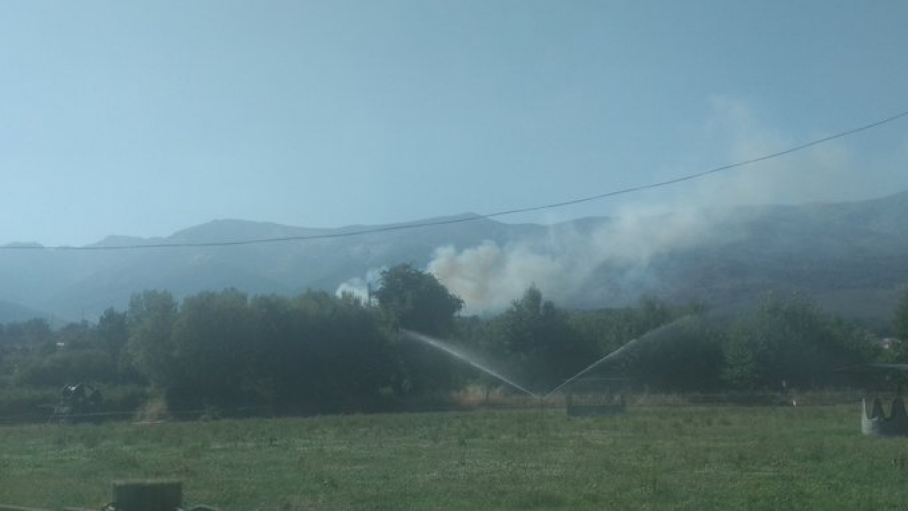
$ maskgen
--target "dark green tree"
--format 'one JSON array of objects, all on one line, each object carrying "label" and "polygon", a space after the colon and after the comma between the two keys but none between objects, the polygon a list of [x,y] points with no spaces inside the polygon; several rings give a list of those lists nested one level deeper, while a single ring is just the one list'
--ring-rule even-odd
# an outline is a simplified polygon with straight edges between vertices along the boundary
[{"label": "dark green tree", "polygon": [[185,299],[171,330],[171,359],[174,369],[168,385],[168,400],[175,406],[182,409],[192,409],[204,406],[222,408],[235,407],[243,403],[243,391],[251,375],[247,363],[255,337],[252,323],[249,319],[248,301],[246,295],[232,288],[221,292],[203,292]]},{"label": "dark green tree", "polygon": [[896,306],[892,319],[892,334],[895,339],[891,342],[890,347],[884,357],[887,362],[894,362],[903,363],[908,362],[908,286],[903,291]]},{"label": "dark green tree", "polygon": [[558,308],[550,301],[544,300],[538,288],[531,286],[522,298],[514,302],[510,308],[492,322],[490,330],[496,355],[507,357],[515,370],[520,372],[522,381],[533,382],[532,386],[539,391],[549,390],[575,374],[598,358],[598,350],[579,335],[570,325],[567,314]]},{"label": "dark green tree", "polygon": [[908,286],[902,293],[893,316],[893,332],[894,336],[902,341],[908,342]]},{"label": "dark green tree", "polygon": [[174,358],[174,348],[172,340],[172,330],[178,314],[177,303],[168,291],[144,291],[131,297],[127,314],[129,329],[129,336],[127,347],[131,363],[155,388],[166,389],[172,380],[177,369]]},{"label": "dark green tree", "polygon": [[770,295],[760,303],[756,310],[742,317],[732,326],[726,348],[725,378],[735,387],[745,389],[778,389],[784,384],[790,387],[811,388],[843,384],[843,376],[835,370],[847,366],[868,362],[876,356],[875,348],[861,331],[838,318],[828,316],[820,311],[811,303],[797,297],[786,300]]},{"label": "dark green tree", "polygon": [[684,316],[664,327],[653,330],[642,336],[638,342],[613,364],[619,374],[623,374],[630,378],[635,385],[644,385],[647,389],[662,392],[711,391],[718,390],[722,385],[722,371],[725,360],[723,352],[724,331],[700,316]]},{"label": "dark green tree", "polygon": [[116,365],[107,352],[93,347],[78,347],[74,348],[63,348],[48,356],[31,359],[16,375],[16,383],[37,386],[50,386],[58,388],[64,385],[83,382],[90,383],[110,383],[116,381],[117,371]]},{"label": "dark green tree", "polygon": [[308,328],[305,350],[310,356],[307,380],[312,383],[298,388],[307,402],[321,410],[353,410],[371,407],[378,401],[380,389],[391,386],[399,376],[392,356],[386,330],[381,327],[379,316],[374,311],[356,302],[319,292],[309,292],[297,298],[294,303],[304,314]]},{"label": "dark green tree", "polygon": [[115,358],[119,358],[128,341],[129,335],[129,330],[126,312],[119,312],[112,308],[108,308],[102,314],[98,321],[96,328],[96,336],[101,345]]},{"label": "dark green tree", "polygon": [[8,343],[17,345],[20,350],[32,352],[37,351],[42,351],[45,353],[49,353],[53,352],[54,340],[54,333],[46,319],[36,318],[22,322],[11,323],[6,325],[5,334]]},{"label": "dark green tree", "polygon": [[448,335],[454,330],[454,317],[463,308],[463,301],[448,291],[432,274],[415,269],[411,264],[400,264],[381,272],[381,287],[375,292],[380,308],[385,312],[393,327],[405,328],[430,335]]},{"label": "dark green tree", "polygon": [[246,384],[259,401],[277,409],[309,413],[333,411],[366,409],[378,405],[380,389],[392,385],[397,367],[390,356],[388,338],[375,311],[358,302],[332,296],[322,292],[310,291],[294,298],[267,296],[253,298],[250,305],[255,337],[247,363],[254,368],[255,377],[247,380]]},{"label": "dark green tree", "polygon": [[[375,311],[356,302],[335,297],[323,292],[308,292],[294,298],[263,296],[249,300],[244,293],[230,289],[219,292],[203,292],[186,298],[178,309],[163,307],[161,297],[154,294],[136,297],[137,329],[131,339],[145,360],[167,360],[167,374],[149,370],[149,375],[158,374],[155,384],[164,391],[171,410],[205,410],[229,414],[261,407],[277,412],[316,413],[370,409],[378,405],[380,390],[394,382],[397,365],[390,361],[386,332]],[[160,352],[149,350],[149,346],[164,347]],[[159,343],[149,344],[156,338],[165,340]],[[151,333],[166,332],[156,337]]]},{"label": "dark green tree", "polygon": [[[402,328],[437,337],[448,338],[455,331],[455,316],[462,309],[463,301],[448,291],[433,275],[416,269],[410,264],[400,264],[382,272],[380,288],[376,292],[376,297],[386,325],[393,336]],[[456,385],[457,367],[450,357],[432,347],[419,344],[413,341],[405,342],[399,340],[393,344],[394,356],[400,367],[398,380],[394,386],[398,392],[409,394],[421,394],[452,389]]]},{"label": "dark green tree", "polygon": [[585,341],[595,344],[603,354],[610,353],[627,343],[660,327],[687,315],[696,315],[706,310],[702,304],[690,303],[680,307],[674,307],[654,297],[642,297],[636,306],[617,309],[602,309],[594,311],[575,312],[569,315],[571,324],[583,337]]}]

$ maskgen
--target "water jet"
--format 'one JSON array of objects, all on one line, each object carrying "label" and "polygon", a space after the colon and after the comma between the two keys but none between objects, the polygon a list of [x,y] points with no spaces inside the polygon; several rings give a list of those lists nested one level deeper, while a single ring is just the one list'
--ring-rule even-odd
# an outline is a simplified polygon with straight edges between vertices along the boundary
[{"label": "water jet", "polygon": [[640,344],[651,340],[655,337],[680,324],[689,321],[693,316],[684,316],[664,325],[650,331],[630,341],[591,364],[550,391],[543,396],[545,399],[572,384],[588,373],[608,362],[615,359]]},{"label": "water jet", "polygon": [[444,352],[458,359],[512,387],[536,399],[541,399],[541,396],[531,391],[483,363],[479,361],[477,357],[471,356],[461,349],[452,346],[440,340],[427,335],[404,329],[399,330],[402,335],[408,338],[422,343]]}]

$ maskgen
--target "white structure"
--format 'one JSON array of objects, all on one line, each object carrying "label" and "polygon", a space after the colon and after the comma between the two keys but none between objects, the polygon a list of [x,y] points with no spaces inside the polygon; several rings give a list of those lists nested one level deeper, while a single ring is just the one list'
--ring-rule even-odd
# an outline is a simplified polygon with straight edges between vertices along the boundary
[{"label": "white structure", "polygon": [[879,398],[874,398],[870,409],[868,411],[867,398],[863,399],[862,429],[862,433],[866,435],[877,436],[908,436],[908,414],[905,407],[904,401],[900,397],[893,399],[889,416],[885,415],[881,402]]}]

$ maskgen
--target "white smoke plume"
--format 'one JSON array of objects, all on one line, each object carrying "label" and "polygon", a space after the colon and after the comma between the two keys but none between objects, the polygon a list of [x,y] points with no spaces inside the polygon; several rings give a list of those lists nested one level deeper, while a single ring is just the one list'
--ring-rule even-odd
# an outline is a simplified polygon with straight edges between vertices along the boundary
[{"label": "white smoke plume", "polygon": [[364,303],[368,302],[370,298],[370,290],[374,290],[379,287],[381,279],[381,274],[386,268],[373,268],[368,270],[364,277],[354,277],[340,284],[334,294],[339,297],[345,294],[353,295]]},{"label": "white smoke plume", "polygon": [[704,241],[708,234],[703,216],[691,210],[666,216],[647,216],[643,214],[626,214],[590,233],[581,233],[562,226],[550,229],[548,238],[540,243],[520,242],[502,246],[487,240],[477,246],[458,251],[453,245],[437,248],[427,269],[453,293],[465,301],[464,314],[496,313],[505,309],[515,300],[519,299],[529,286],[534,285],[548,298],[560,302],[570,300],[577,290],[588,285],[592,273],[604,264],[620,275],[619,286],[643,285],[648,277],[646,269],[652,257],[666,250]]},{"label": "white smoke plume", "polygon": [[[610,275],[602,285],[611,287],[604,292],[616,295],[627,295],[628,291],[658,288],[657,276],[649,274],[649,263],[654,257],[698,244],[731,241],[741,234],[727,216],[729,207],[753,204],[802,203],[829,199],[832,193],[861,177],[852,169],[849,151],[840,143],[830,143],[780,158],[695,181],[677,194],[677,200],[658,203],[629,202],[622,206],[614,219],[590,233],[581,233],[556,226],[550,229],[549,238],[538,242],[527,241],[500,246],[491,241],[459,250],[453,246],[438,247],[428,268],[450,291],[465,300],[465,314],[498,313],[521,296],[530,285],[536,285],[548,299],[566,301],[583,286],[589,287],[595,270],[606,265]],[[791,147],[799,142],[761,128],[754,115],[743,103],[719,97],[712,102],[712,111],[703,131],[704,145],[718,142],[727,147],[726,162],[743,161]]]},{"label": "white smoke plume", "polygon": [[565,276],[564,258],[550,253],[537,252],[524,245],[502,247],[488,240],[475,247],[458,252],[453,245],[437,248],[427,270],[433,274],[454,294],[465,301],[464,313],[478,314],[503,310],[531,284],[537,285],[540,289],[550,292],[558,287],[558,280]]}]

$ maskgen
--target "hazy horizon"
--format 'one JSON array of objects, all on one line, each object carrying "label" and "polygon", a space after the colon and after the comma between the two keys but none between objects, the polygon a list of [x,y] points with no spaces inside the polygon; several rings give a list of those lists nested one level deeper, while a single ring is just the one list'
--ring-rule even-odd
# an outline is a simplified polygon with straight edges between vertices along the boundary
[{"label": "hazy horizon", "polygon": [[[309,229],[329,231],[362,226],[366,232],[371,226],[380,228],[384,226],[454,218],[475,215],[477,219],[486,217],[481,214],[473,212],[462,212],[450,215],[422,218],[417,218],[386,224],[357,224],[320,227],[287,224],[265,220],[253,220],[242,218],[215,218],[196,224],[181,227],[172,232],[143,236],[126,233],[111,233],[82,245],[59,245],[43,244],[34,240],[14,241],[0,244],[0,246],[33,245],[50,248],[57,247],[80,247],[93,245],[114,238],[121,238],[147,240],[166,239],[187,230],[218,223],[244,223],[300,229]],[[531,219],[527,221],[509,221],[509,216],[528,216],[526,215],[508,215],[486,219],[511,225],[530,224],[545,227],[587,218],[609,218],[620,219],[627,216],[627,211],[634,211],[633,207],[623,213],[619,211],[612,214],[594,215],[582,217],[546,218]],[[790,203],[757,202],[737,204],[729,207],[748,207],[798,205],[807,206],[814,204],[826,204],[871,201],[908,193],[908,189],[876,196],[858,199],[824,200],[806,201],[794,204]],[[650,207],[642,211],[642,216],[656,216],[680,211],[665,207]],[[245,241],[247,238],[232,238],[224,241]],[[703,209],[708,210],[711,205],[707,204]]]}]

